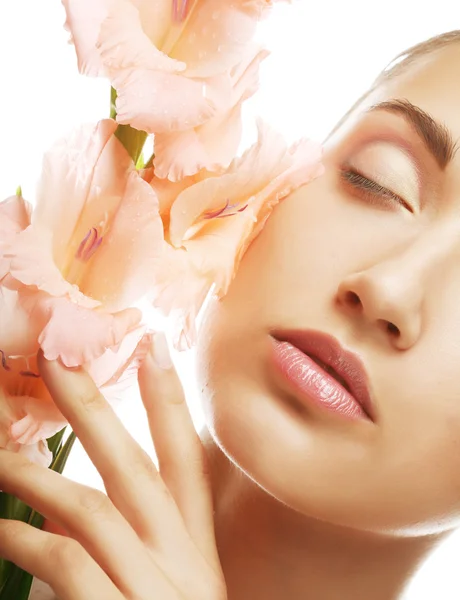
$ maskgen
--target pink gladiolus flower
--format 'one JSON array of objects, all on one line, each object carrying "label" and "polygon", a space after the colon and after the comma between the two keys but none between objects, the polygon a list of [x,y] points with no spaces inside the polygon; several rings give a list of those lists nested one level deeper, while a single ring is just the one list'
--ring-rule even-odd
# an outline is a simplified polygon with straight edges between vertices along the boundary
[{"label": "pink gladiolus flower", "polygon": [[227,167],[236,152],[239,143],[241,102],[253,94],[257,86],[258,65],[268,53],[252,43],[257,23],[272,6],[273,0],[237,0],[233,2],[222,0],[68,0],[62,0],[67,16],[66,25],[75,44],[80,72],[87,75],[108,77],[118,96],[116,101],[117,121],[156,135],[156,161],[157,177],[167,177],[174,182],[185,175],[192,175],[201,169],[214,170],[220,166]]},{"label": "pink gladiolus flower", "polygon": [[59,359],[67,366],[84,365],[109,398],[118,392],[117,386],[135,369],[140,355],[145,328],[139,325],[140,311],[129,307],[147,292],[149,279],[164,247],[163,230],[157,198],[151,187],[140,177],[126,151],[114,135],[116,124],[113,120],[104,120],[95,127],[83,127],[72,136],[56,144],[46,156],[35,211],[20,197],[13,196],[0,204],[0,447],[29,452],[39,461],[45,462],[51,458],[43,442],[66,424],[47,394],[36,369],[36,354],[40,346],[48,359]]},{"label": "pink gladiolus flower", "polygon": [[282,137],[260,121],[258,125],[259,132],[258,141],[241,157],[234,160],[228,169],[223,169],[218,173],[203,172],[175,183],[153,177],[151,184],[158,197],[165,231],[166,249],[162,263],[156,269],[152,300],[155,306],[174,318],[177,325],[173,342],[176,348],[185,349],[192,346],[196,339],[195,319],[211,288],[219,298],[225,295],[243,256],[250,244],[261,231],[274,206],[296,189],[323,173],[324,168],[321,162],[322,150],[320,145],[308,140],[302,140],[288,148]]},{"label": "pink gladiolus flower", "polygon": [[[56,144],[46,155],[36,205],[30,224],[23,217],[21,232],[10,231],[0,249],[0,280],[4,286],[18,291],[20,303],[44,322],[38,341],[48,359],[60,358],[66,366],[76,366],[99,357],[107,348],[118,344],[129,331],[137,326],[140,316],[137,310],[127,308],[144,295],[148,288],[147,278],[163,250],[163,228],[154,191],[139,175],[126,151],[114,135],[116,123],[108,118],[97,125],[82,127],[71,136]],[[0,212],[11,212],[11,199],[0,205]]]}]

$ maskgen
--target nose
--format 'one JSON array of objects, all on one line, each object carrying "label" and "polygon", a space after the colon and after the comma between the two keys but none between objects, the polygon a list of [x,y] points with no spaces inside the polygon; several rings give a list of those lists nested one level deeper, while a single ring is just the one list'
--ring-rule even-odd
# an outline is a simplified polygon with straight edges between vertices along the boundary
[{"label": "nose", "polygon": [[416,269],[395,260],[391,260],[380,263],[362,271],[346,277],[339,286],[337,294],[337,300],[342,309],[351,317],[369,325],[378,328],[392,346],[400,350],[407,350],[415,344],[421,335],[422,327],[422,308],[423,300],[422,283]]}]

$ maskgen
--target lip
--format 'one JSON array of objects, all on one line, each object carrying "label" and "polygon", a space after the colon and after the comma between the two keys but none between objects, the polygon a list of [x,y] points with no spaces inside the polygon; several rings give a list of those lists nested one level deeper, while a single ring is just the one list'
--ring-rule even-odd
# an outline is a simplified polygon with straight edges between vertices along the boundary
[{"label": "lip", "polygon": [[375,422],[376,416],[370,393],[368,377],[363,363],[357,354],[343,348],[336,338],[326,333],[314,330],[278,330],[270,332],[273,339],[274,362],[277,366],[296,389],[306,395],[324,408],[336,412],[349,419],[364,418]]}]

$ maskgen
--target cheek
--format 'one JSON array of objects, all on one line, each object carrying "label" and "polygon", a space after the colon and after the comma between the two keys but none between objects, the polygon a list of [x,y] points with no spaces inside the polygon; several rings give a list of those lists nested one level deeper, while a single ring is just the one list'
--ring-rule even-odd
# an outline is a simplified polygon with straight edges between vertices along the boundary
[{"label": "cheek", "polygon": [[315,305],[315,296],[324,306],[324,301],[334,295],[342,277],[355,270],[362,269],[370,247],[376,248],[376,239],[380,230],[382,245],[388,244],[386,233],[389,218],[395,218],[369,209],[355,201],[348,199],[338,190],[332,174],[322,177],[301,188],[277,205],[262,231],[251,245],[244,257],[228,293],[223,302],[244,317],[243,312],[250,320],[263,318],[269,323],[292,313],[298,314],[306,309],[306,304]]}]

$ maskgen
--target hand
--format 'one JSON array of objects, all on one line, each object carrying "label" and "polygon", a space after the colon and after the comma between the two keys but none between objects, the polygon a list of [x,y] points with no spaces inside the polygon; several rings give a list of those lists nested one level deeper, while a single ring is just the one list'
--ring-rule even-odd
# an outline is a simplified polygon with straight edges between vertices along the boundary
[{"label": "hand", "polygon": [[55,402],[69,422],[103,479],[107,494],[74,482],[57,473],[24,460],[20,455],[0,450],[0,489],[18,497],[54,523],[65,535],[37,529],[18,521],[0,520],[0,555],[49,584],[61,600],[223,600],[228,596],[215,542],[212,497],[204,450],[189,413],[180,382],[173,366],[161,369],[149,353],[139,373],[139,384],[159,464],[159,472],[146,452],[134,441],[85,370],[67,370],[57,361],[49,362],[39,355],[40,372]]}]

